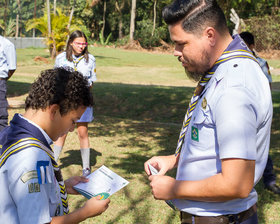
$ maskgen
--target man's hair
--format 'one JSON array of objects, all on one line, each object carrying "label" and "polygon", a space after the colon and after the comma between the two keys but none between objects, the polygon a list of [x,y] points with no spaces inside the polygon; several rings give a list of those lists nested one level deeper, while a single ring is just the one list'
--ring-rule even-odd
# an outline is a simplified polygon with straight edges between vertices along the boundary
[{"label": "man's hair", "polygon": [[32,85],[28,95],[25,102],[25,108],[26,110],[31,108],[36,110],[40,109],[44,109],[54,104],[58,104],[60,108],[60,114],[64,115],[73,110],[77,109],[81,106],[93,106],[93,98],[87,81],[82,74],[69,68],[56,68],[54,69],[49,69],[41,72],[40,76],[37,79]]},{"label": "man's hair", "polygon": [[[81,31],[79,30],[77,30],[75,31],[70,34],[69,39],[67,43],[66,50],[66,56],[67,60],[72,62],[73,60],[72,53],[73,55],[73,47],[71,45],[74,41],[77,38],[81,37],[85,38],[85,39],[87,43],[87,38],[85,34]],[[83,51],[82,54],[82,56],[83,54],[86,61],[87,63],[88,61],[88,46],[86,46]]]},{"label": "man's hair", "polygon": [[245,42],[248,46],[253,44],[254,45],[255,43],[253,34],[247,31],[245,32],[243,32],[239,34],[240,36]]},{"label": "man's hair", "polygon": [[182,27],[184,31],[195,34],[200,33],[204,29],[209,26],[214,28],[222,35],[228,33],[228,28],[226,22],[225,16],[222,10],[217,3],[216,0],[174,0],[171,4],[165,7],[162,12],[163,18],[168,25],[172,25],[182,20]]}]

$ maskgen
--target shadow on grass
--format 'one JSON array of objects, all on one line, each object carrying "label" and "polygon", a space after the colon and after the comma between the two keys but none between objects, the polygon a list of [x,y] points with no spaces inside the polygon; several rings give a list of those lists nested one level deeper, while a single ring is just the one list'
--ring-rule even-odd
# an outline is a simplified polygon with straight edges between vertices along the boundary
[{"label": "shadow on grass", "polygon": [[13,81],[8,81],[7,84],[8,89],[7,92],[7,97],[14,97],[23,95],[29,92],[29,90],[31,86],[31,84],[29,83]]},{"label": "shadow on grass", "polygon": [[182,87],[171,87],[144,85],[137,85],[114,83],[96,83],[93,89],[95,102],[94,113],[99,115],[145,121],[150,121],[170,123],[181,123],[183,119],[189,101],[192,95],[194,88]]},{"label": "shadow on grass", "polygon": [[[60,160],[60,168],[64,168],[69,166],[70,165],[81,165],[82,167],[82,163],[80,149],[76,149],[72,150],[68,150],[67,152],[64,152],[68,155],[63,157],[63,158],[58,159]],[[91,148],[90,151],[90,165],[93,166],[96,164],[97,160],[97,156],[102,156],[102,153],[99,152],[94,149]]]}]

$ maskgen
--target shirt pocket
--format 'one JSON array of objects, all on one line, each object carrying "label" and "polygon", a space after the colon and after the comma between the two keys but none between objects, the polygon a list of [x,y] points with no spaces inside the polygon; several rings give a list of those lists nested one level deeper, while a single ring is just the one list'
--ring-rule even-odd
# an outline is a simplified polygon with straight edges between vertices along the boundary
[{"label": "shirt pocket", "polygon": [[49,198],[50,208],[50,212],[52,217],[55,216],[60,216],[62,212],[61,200],[60,193],[57,188],[53,186],[51,191],[50,194]]},{"label": "shirt pocket", "polygon": [[205,150],[209,148],[213,143],[214,145],[215,134],[213,125],[210,118],[209,110],[203,110],[202,108],[198,108],[198,110],[194,117],[192,123],[191,121],[190,132],[189,140],[190,144],[190,150],[197,150],[195,149]]}]

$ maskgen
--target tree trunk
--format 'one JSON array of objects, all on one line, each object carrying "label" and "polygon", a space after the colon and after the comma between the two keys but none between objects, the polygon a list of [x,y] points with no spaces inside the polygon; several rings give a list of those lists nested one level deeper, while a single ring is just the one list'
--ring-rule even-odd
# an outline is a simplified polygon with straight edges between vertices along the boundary
[{"label": "tree trunk", "polygon": [[15,37],[18,38],[19,24],[19,14],[17,14],[16,17],[16,30]]},{"label": "tree trunk", "polygon": [[47,4],[47,16],[48,30],[48,36],[50,39],[51,35],[51,22],[50,9],[50,5],[49,0],[46,0]]},{"label": "tree trunk", "polygon": [[157,0],[155,0],[154,3],[154,14],[153,23],[152,36],[154,36],[155,28],[156,24],[156,20],[157,12],[156,10]]},{"label": "tree trunk", "polygon": [[101,32],[102,38],[104,38],[105,23],[106,21],[106,0],[104,0],[104,4],[103,15],[103,20]]},{"label": "tree trunk", "polygon": [[51,29],[51,21],[50,8],[50,4],[49,0],[47,0],[47,13],[48,29],[48,39],[52,39],[53,41],[53,42],[52,46],[49,46],[49,47],[51,50],[51,55],[52,59],[55,57],[56,53],[56,49],[54,37],[53,37]]},{"label": "tree trunk", "polygon": [[66,43],[68,43],[70,32],[71,23],[73,16],[75,8],[75,1],[74,1],[70,14],[68,24],[67,26],[68,34],[67,38]]},{"label": "tree trunk", "polygon": [[53,7],[53,14],[56,15],[56,0],[54,0]]},{"label": "tree trunk", "polygon": [[19,35],[19,31],[20,27],[19,27],[20,13],[20,0],[17,0],[18,10],[17,9],[16,22],[16,32],[15,37],[17,38]]},{"label": "tree trunk", "polygon": [[[36,6],[37,0],[34,0],[34,14],[33,19],[36,19]],[[35,37],[35,30],[33,27],[33,37]]]},{"label": "tree trunk", "polygon": [[121,5],[120,7],[117,0],[116,1],[115,6],[117,11],[119,12],[118,29],[119,27],[118,33],[119,39],[122,39],[123,37],[123,22],[122,15],[122,11],[125,5],[125,1],[122,1]]},{"label": "tree trunk", "polygon": [[130,28],[130,41],[131,43],[134,39],[135,25],[136,9],[136,0],[132,0],[131,13]]},{"label": "tree trunk", "polygon": [[3,19],[4,23],[4,28],[6,31],[7,23],[8,23],[7,20],[8,6],[8,0],[5,0],[5,6]]}]

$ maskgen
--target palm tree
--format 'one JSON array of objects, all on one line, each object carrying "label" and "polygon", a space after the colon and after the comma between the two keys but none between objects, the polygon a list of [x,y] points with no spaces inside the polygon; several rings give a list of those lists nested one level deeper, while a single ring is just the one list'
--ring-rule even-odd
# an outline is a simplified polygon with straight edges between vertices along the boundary
[{"label": "palm tree", "polygon": [[46,9],[44,14],[42,17],[28,20],[26,26],[26,30],[28,31],[34,28],[35,29],[39,30],[42,34],[42,36],[46,37],[46,43],[48,47],[49,45],[50,53],[51,53],[53,48],[52,45],[55,44],[55,55],[59,52],[63,50],[65,45],[66,45],[67,36],[72,32],[75,30],[79,29],[83,31],[87,36],[89,33],[87,29],[83,24],[81,20],[78,20],[74,18],[72,19],[72,23],[70,29],[66,29],[69,22],[69,17],[62,13],[62,12],[58,7],[57,9],[57,13],[55,16],[52,12],[50,15],[51,27],[51,34],[49,35],[47,12]]}]

